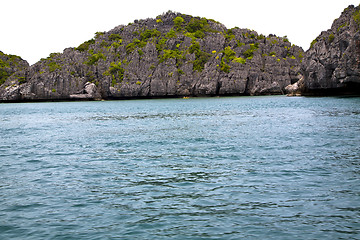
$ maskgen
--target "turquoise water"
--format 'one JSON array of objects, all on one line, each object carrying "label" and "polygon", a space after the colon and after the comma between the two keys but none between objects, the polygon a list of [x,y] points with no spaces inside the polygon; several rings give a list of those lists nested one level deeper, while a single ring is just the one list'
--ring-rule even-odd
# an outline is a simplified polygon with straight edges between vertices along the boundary
[{"label": "turquoise water", "polygon": [[360,239],[360,98],[311,98],[275,96],[260,97],[170,99],[121,101],[0,104],[0,239],[284,239]]}]

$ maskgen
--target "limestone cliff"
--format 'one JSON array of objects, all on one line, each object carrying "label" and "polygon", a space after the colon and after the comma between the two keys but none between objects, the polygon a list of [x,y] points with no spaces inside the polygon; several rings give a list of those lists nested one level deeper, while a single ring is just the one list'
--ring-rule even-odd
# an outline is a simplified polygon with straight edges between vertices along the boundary
[{"label": "limestone cliff", "polygon": [[107,32],[96,33],[95,37],[75,48],[69,48],[60,53],[54,53],[19,73],[21,81],[15,77],[9,77],[0,88],[0,101],[58,100],[81,99],[113,99],[192,96],[283,94],[286,86],[300,80],[300,64],[304,55],[303,50],[299,47],[291,44],[286,37],[278,37],[274,35],[265,36],[251,30],[238,28],[228,29],[220,23],[213,20],[186,15],[170,11],[153,19],[137,20],[126,26],[121,25]]},{"label": "limestone cliff", "polygon": [[[1,51],[0,52],[0,85],[1,85],[12,75],[17,72],[20,72],[28,68],[29,66],[28,62],[15,55],[6,54]],[[18,82],[20,82],[20,83],[26,79],[20,77],[21,74],[13,77],[19,77]]]},{"label": "limestone cliff", "polygon": [[287,87],[288,92],[293,95],[295,94],[308,95],[329,95],[360,94],[360,7],[350,6],[343,11],[340,17],[333,22],[331,29],[323,32],[311,43],[311,47],[306,53],[302,63],[302,73],[304,77],[294,85]]}]

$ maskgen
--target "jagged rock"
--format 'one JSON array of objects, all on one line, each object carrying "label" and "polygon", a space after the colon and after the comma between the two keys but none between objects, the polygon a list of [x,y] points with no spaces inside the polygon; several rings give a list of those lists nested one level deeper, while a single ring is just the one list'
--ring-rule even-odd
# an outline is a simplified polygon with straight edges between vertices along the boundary
[{"label": "jagged rock", "polygon": [[61,53],[54,53],[22,71],[23,78],[20,82],[13,77],[9,77],[4,84],[0,86],[0,100],[24,101],[47,100],[93,99],[110,99],[195,96],[283,94],[286,86],[295,82],[299,79],[300,71],[300,63],[303,57],[303,50],[299,47],[291,44],[286,37],[278,37],[274,35],[264,36],[252,30],[236,28],[228,29],[222,24],[212,20],[172,12],[168,12],[153,19],[137,20],[133,23],[126,26],[118,26],[108,32],[96,33],[95,38],[85,42],[76,48],[67,48]]},{"label": "jagged rock", "polygon": [[340,17],[333,22],[331,29],[323,32],[312,42],[311,47],[306,53],[302,63],[302,72],[304,76],[303,80],[295,86],[287,88],[288,93],[292,95],[301,93],[303,95],[321,95],[344,94],[360,94],[360,6],[356,7],[352,5],[343,11]]}]

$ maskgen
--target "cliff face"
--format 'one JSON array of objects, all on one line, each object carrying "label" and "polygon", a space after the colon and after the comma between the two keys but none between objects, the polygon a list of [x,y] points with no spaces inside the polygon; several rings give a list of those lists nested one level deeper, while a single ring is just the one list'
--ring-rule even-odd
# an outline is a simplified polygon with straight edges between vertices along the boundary
[{"label": "cliff face", "polygon": [[304,54],[301,48],[293,45],[284,37],[278,37],[274,35],[264,36],[252,30],[235,28],[229,30],[223,25],[213,20],[185,15],[178,13],[168,12],[154,19],[138,20],[126,26],[119,26],[108,32],[96,33],[95,37],[75,48],[69,48],[60,53],[54,53],[23,71],[18,72],[19,78],[11,76],[0,86],[0,101],[56,100],[81,99],[110,99],[185,96],[242,95],[283,94],[286,86],[300,80],[300,65]]},{"label": "cliff face", "polygon": [[[20,72],[28,68],[29,66],[28,62],[24,60],[17,56],[13,55],[6,54],[0,51],[0,85],[1,85],[12,75],[17,72]],[[19,77],[19,81],[21,82],[25,80],[24,78],[21,78],[22,73],[18,73],[20,74],[12,77]]]},{"label": "cliff face", "polygon": [[302,73],[305,77],[293,86],[289,86],[287,89],[291,94],[312,95],[352,94],[360,94],[360,7],[350,6],[343,11],[340,17],[333,22],[331,29],[323,32],[311,43],[311,47],[306,53],[302,63]]}]

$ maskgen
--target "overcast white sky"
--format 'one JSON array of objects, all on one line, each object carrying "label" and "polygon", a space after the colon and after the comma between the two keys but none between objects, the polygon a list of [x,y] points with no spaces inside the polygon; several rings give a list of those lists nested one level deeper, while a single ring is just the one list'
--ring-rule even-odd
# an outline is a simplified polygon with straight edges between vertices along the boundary
[{"label": "overcast white sky", "polygon": [[83,42],[92,38],[97,31],[107,31],[121,24],[126,25],[136,19],[153,18],[169,10],[202,17],[210,18],[223,23],[227,28],[238,27],[256,30],[260,34],[267,35],[271,33],[281,36],[287,35],[291,42],[302,47],[307,51],[311,41],[319,35],[321,31],[329,29],[334,19],[340,16],[341,12],[349,5],[359,5],[360,0],[245,0],[181,0],[177,1],[165,0],[128,0],[124,1],[108,0],[63,0],[59,1],[43,0],[1,0],[1,13],[0,50],[5,53],[18,55],[32,64],[54,52],[61,52],[68,47],[76,47]]}]

